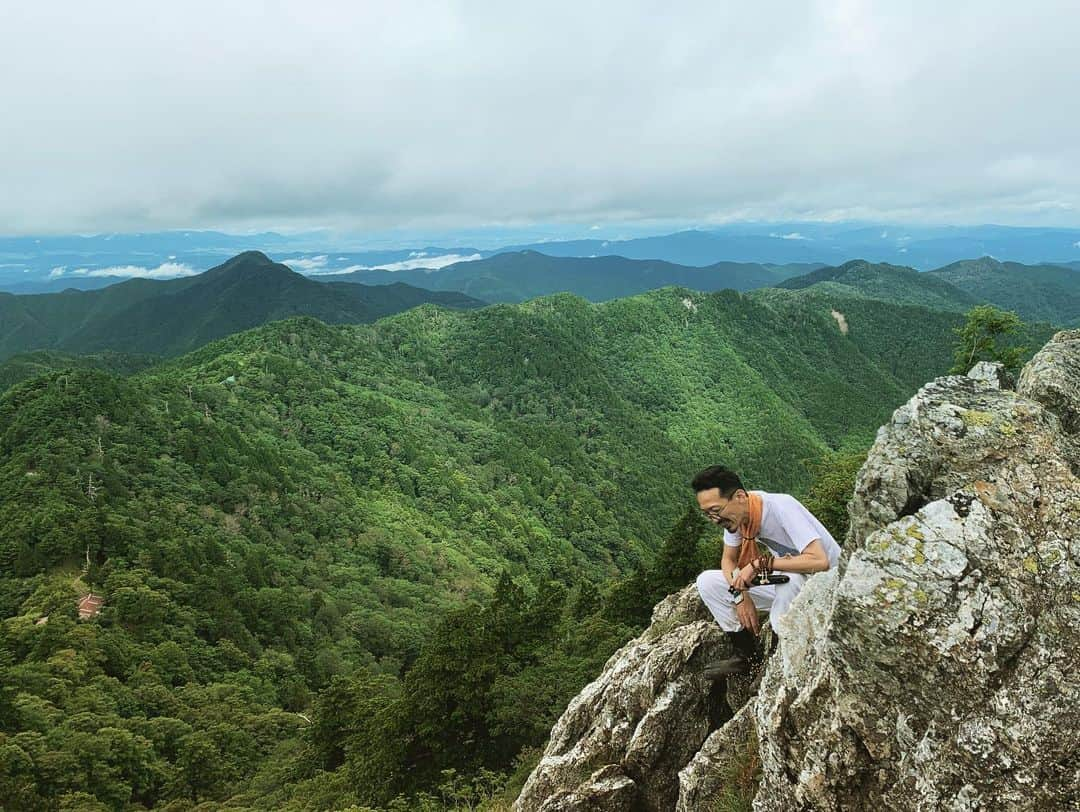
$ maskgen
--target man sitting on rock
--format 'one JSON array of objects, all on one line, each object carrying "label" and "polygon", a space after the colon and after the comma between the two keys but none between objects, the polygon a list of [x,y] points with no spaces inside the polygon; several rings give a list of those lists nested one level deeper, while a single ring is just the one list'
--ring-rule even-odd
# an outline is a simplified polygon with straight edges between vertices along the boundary
[{"label": "man sitting on rock", "polygon": [[[705,676],[710,679],[749,671],[760,665],[764,657],[757,635],[760,630],[758,610],[769,610],[773,633],[778,634],[776,619],[785,613],[811,573],[828,570],[839,562],[840,549],[830,533],[812,513],[795,498],[787,494],[747,491],[736,473],[722,466],[713,466],[702,471],[691,481],[699,506],[711,522],[724,527],[724,550],[720,569],[704,571],[696,580],[701,598],[728,636],[736,656],[706,665]],[[788,575],[787,583],[749,587],[762,572]],[[771,555],[761,555],[757,545],[760,541],[770,550]]]}]

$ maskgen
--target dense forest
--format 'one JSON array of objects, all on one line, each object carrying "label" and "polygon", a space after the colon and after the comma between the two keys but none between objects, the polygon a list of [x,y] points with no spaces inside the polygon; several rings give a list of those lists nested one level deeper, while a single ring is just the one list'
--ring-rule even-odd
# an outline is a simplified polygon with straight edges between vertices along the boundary
[{"label": "dense forest", "polygon": [[[329,326],[308,316],[273,322],[159,363],[36,356],[0,399],[0,806],[18,809],[444,808],[513,793],[559,712],[616,649],[646,623],[652,604],[717,559],[716,534],[697,515],[686,483],[702,466],[721,461],[739,470],[750,487],[796,492],[840,533],[849,485],[875,430],[921,383],[947,370],[961,314],[826,290],[700,293],[671,287],[598,305],[568,294],[463,312],[425,305],[367,325]],[[80,622],[77,601],[89,592],[105,599],[99,614]]]}]

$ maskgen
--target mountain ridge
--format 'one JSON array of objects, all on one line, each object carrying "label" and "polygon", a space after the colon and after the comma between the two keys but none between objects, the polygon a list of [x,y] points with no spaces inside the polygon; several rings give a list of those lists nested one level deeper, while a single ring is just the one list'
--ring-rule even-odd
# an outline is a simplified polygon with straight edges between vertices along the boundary
[{"label": "mountain ridge", "polygon": [[477,307],[484,303],[456,292],[433,292],[404,285],[389,288],[317,283],[256,251],[247,251],[201,274],[167,280],[131,279],[102,289],[51,294],[0,294],[0,315],[4,325],[0,340],[0,358],[33,349],[53,349],[88,352],[108,349],[172,355],[189,350],[201,343],[277,318],[307,313],[332,323],[367,322],[420,303],[433,302],[453,307]]},{"label": "mountain ridge", "polygon": [[856,259],[834,267],[827,267],[778,283],[775,287],[793,290],[804,290],[814,286],[837,286],[842,290],[855,295],[864,295],[901,304],[913,304],[949,310],[966,310],[978,304],[979,300],[962,289],[943,280],[911,268]]},{"label": "mountain ridge", "polygon": [[442,268],[389,271],[376,269],[356,271],[349,274],[319,276],[321,280],[352,281],[379,284],[398,280],[435,290],[457,290],[487,301],[515,302],[565,291],[579,295],[591,301],[601,301],[628,296],[665,286],[680,286],[705,292],[726,288],[745,290],[772,284],[805,270],[805,266],[768,266],[756,263],[717,262],[705,267],[682,265],[661,260],[633,259],[616,255],[581,257],[552,256],[537,250],[502,251],[484,259],[455,263]]},{"label": "mountain ridge", "polygon": [[1080,275],[1073,269],[1051,264],[1028,265],[1012,262],[1002,262],[987,255],[975,260],[962,260],[927,273],[964,290],[977,298],[1015,312],[1024,319],[1047,321],[1064,326],[1080,325]]}]

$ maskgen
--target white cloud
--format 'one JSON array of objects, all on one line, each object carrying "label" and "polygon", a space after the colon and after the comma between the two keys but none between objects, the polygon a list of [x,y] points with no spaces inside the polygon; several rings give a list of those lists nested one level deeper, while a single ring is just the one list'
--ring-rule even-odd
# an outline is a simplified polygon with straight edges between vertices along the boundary
[{"label": "white cloud", "polygon": [[305,258],[295,258],[282,260],[282,264],[286,265],[295,271],[309,274],[317,272],[321,269],[325,268],[328,258],[327,254]]},{"label": "white cloud", "polygon": [[786,240],[809,240],[812,239],[797,232],[792,232],[785,234],[781,234],[774,232],[769,236]]},{"label": "white cloud", "polygon": [[468,255],[449,254],[433,257],[424,257],[379,265],[354,265],[339,269],[335,269],[314,273],[310,275],[325,275],[366,270],[378,270],[395,271],[421,269],[439,269],[460,262],[475,261],[481,259],[483,255],[477,254]]},{"label": "white cloud", "polygon": [[49,278],[55,278],[63,276],[97,277],[119,277],[159,279],[164,279],[195,275],[201,273],[186,264],[167,262],[154,268],[150,268],[132,265],[116,266],[95,269],[81,268],[68,271],[64,265],[50,270]]},{"label": "white cloud", "polygon": [[985,0],[977,7],[920,0],[814,0],[771,5],[691,0],[666,16],[644,1],[528,4],[398,2],[389,14],[380,3],[270,4],[191,2],[161,5],[119,0],[108,4],[67,4],[60,18],[51,3],[6,4],[0,74],[22,77],[0,85],[0,110],[20,126],[0,128],[0,222],[7,233],[143,231],[156,228],[247,230],[325,225],[359,230],[572,222],[583,224],[669,218],[695,222],[864,219],[897,222],[941,221],[1077,225],[1080,197],[1080,106],[1061,103],[1075,95],[1075,44],[1080,38],[1080,6],[1073,0]]}]

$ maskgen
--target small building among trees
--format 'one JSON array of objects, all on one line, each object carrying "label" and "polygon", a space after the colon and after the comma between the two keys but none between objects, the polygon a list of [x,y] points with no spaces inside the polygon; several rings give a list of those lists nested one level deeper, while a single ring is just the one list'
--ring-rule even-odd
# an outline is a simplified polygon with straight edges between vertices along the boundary
[{"label": "small building among trees", "polygon": [[79,618],[82,620],[90,619],[96,616],[100,611],[105,602],[103,597],[90,593],[81,599],[78,605]]}]

